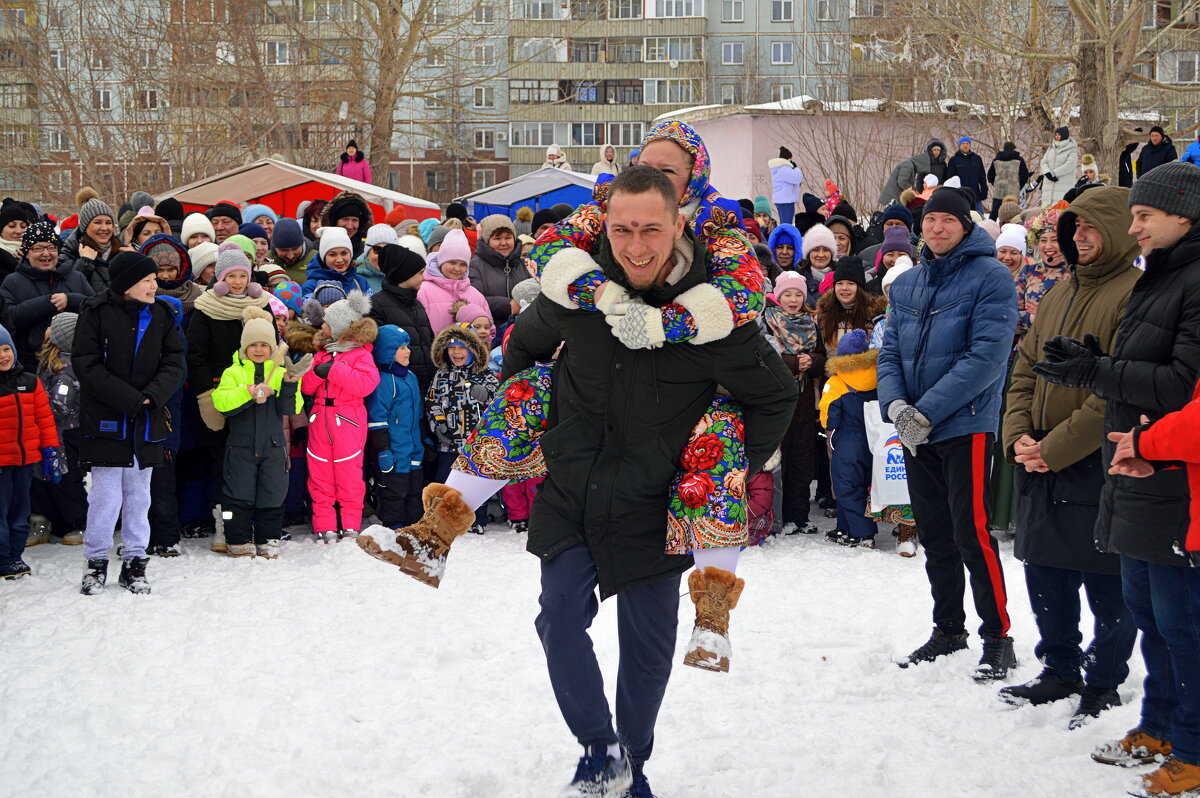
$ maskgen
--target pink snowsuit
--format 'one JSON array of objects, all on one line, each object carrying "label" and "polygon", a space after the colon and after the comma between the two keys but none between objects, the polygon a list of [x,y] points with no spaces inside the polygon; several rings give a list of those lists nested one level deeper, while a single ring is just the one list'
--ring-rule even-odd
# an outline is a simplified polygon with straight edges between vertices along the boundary
[{"label": "pink snowsuit", "polygon": [[[379,372],[373,361],[371,344],[365,344],[348,352],[333,354],[320,350],[314,357],[314,367],[332,360],[334,364],[324,379],[311,370],[303,376],[302,393],[316,397],[309,421],[307,453],[314,533],[361,528],[365,488],[363,473],[363,455],[368,423],[364,400],[379,384]],[[341,505],[341,527],[334,509],[335,501]]]}]

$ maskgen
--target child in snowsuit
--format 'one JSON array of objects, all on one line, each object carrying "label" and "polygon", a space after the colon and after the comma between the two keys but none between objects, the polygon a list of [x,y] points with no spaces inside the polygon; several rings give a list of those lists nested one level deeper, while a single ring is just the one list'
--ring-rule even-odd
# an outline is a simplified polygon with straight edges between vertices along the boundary
[{"label": "child in snowsuit", "polygon": [[368,471],[374,483],[378,518],[387,527],[401,527],[415,522],[422,516],[421,492],[423,485],[422,461],[424,450],[420,426],[423,410],[417,377],[408,369],[411,355],[409,334],[398,326],[388,324],[379,328],[373,354],[380,376],[379,385],[367,399],[368,425]]},{"label": "child in snowsuit", "polygon": [[[437,482],[444,482],[467,437],[475,428],[498,388],[498,381],[488,368],[488,352],[472,328],[468,326],[451,326],[443,330],[435,337],[431,352],[432,359],[438,368],[427,394],[427,414],[430,426],[437,439],[438,457]],[[476,522],[471,531],[481,535],[488,520],[485,504],[476,510]]]},{"label": "child in snowsuit", "polygon": [[829,431],[832,450],[830,469],[837,505],[837,528],[826,534],[829,540],[846,546],[875,548],[876,523],[866,517],[873,462],[867,436],[864,414],[865,403],[876,399],[876,361],[879,350],[867,348],[867,334],[860,329],[847,332],[838,343],[838,355],[828,359],[827,371],[830,375],[821,398],[820,409],[822,423]]},{"label": "child in snowsuit", "polygon": [[369,298],[360,291],[351,291],[347,298],[333,303],[326,309],[320,330],[313,340],[317,349],[312,368],[302,379],[302,392],[314,399],[308,432],[307,452],[314,535],[326,542],[345,536],[357,536],[361,527],[365,489],[363,461],[368,425],[364,399],[379,385],[380,375],[371,355],[377,335],[377,324],[367,316],[371,306]]},{"label": "child in snowsuit", "polygon": [[47,395],[38,379],[20,364],[12,338],[8,331],[0,326],[0,548],[0,578],[9,579],[29,575],[32,571],[22,559],[29,531],[30,487],[37,463],[41,461],[41,472],[44,478],[57,482],[59,477],[58,436]]},{"label": "child in snowsuit", "polygon": [[184,354],[171,309],[155,299],[157,266],[150,257],[125,250],[110,261],[110,287],[85,303],[78,318],[73,349],[73,364],[80,383],[81,463],[91,466],[92,478],[84,545],[89,567],[80,590],[86,595],[98,594],[104,587],[117,517],[122,519],[123,559],[119,585],[135,593],[151,592],[146,576],[151,470],[164,461],[163,442],[167,436],[166,404],[184,379]]},{"label": "child in snowsuit", "polygon": [[30,545],[48,542],[50,534],[60,537],[64,545],[82,545],[87,515],[87,496],[78,460],[80,440],[79,425],[79,384],[71,364],[71,350],[78,314],[64,311],[51,320],[47,342],[40,351],[38,376],[48,393],[66,470],[58,484],[35,478],[31,487]]},{"label": "child in snowsuit", "polygon": [[302,400],[296,383],[312,363],[311,354],[293,364],[286,356],[286,348],[277,345],[275,328],[269,313],[256,307],[244,310],[245,325],[231,366],[225,370],[213,395],[213,407],[227,418],[228,437],[225,449],[223,468],[224,483],[222,507],[227,515],[224,526],[228,555],[234,557],[277,558],[288,484],[287,453],[283,429],[283,417],[302,411]]}]

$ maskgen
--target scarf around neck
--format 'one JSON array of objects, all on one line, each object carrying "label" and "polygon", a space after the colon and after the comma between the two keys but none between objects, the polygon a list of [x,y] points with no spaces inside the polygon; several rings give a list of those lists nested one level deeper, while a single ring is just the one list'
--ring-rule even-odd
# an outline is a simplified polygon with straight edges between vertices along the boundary
[{"label": "scarf around neck", "polygon": [[266,292],[257,297],[251,297],[247,295],[236,297],[232,295],[219,296],[212,291],[206,291],[195,299],[195,308],[199,310],[205,315],[215,320],[242,320],[244,310],[249,307],[265,308],[269,302]]},{"label": "scarf around neck", "polygon": [[794,355],[811,354],[815,348],[817,340],[817,330],[815,321],[811,314],[802,311],[798,314],[789,314],[780,306],[769,303],[764,312],[765,321],[785,353]]}]

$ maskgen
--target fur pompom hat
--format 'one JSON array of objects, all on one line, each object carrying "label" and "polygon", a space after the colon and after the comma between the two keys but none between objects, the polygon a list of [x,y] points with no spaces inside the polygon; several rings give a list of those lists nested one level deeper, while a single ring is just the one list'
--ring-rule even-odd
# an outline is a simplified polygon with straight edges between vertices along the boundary
[{"label": "fur pompom hat", "polygon": [[[339,341],[348,335],[361,343],[370,343],[374,341],[376,333],[375,322],[367,317],[371,310],[371,302],[368,296],[362,292],[356,290],[349,293],[345,299],[337,301],[324,310],[324,323],[328,324],[332,338]],[[368,340],[362,340],[366,337],[366,331],[363,326],[368,321],[371,329]]]}]

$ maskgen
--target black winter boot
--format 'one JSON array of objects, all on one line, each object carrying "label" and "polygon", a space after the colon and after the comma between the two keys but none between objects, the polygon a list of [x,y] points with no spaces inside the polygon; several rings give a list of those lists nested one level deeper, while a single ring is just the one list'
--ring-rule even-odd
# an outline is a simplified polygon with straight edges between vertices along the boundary
[{"label": "black winter boot", "polygon": [[977,681],[994,681],[1006,678],[1010,670],[1017,665],[1012,637],[996,637],[988,635],[983,635],[983,652],[977,667],[971,677]]},{"label": "black winter boot", "polygon": [[148,594],[152,591],[145,575],[149,558],[131,558],[123,561],[119,579],[119,585],[135,594]]},{"label": "black winter boot", "polygon": [[935,627],[929,640],[923,645],[907,656],[895,660],[896,664],[902,668],[925,662],[932,662],[938,658],[967,648],[968,633],[964,632],[957,634],[947,634]]},{"label": "black winter boot", "polygon": [[103,591],[105,587],[109,562],[107,558],[87,560],[87,570],[83,578],[81,589],[82,595],[96,595]]},{"label": "black winter boot", "polygon": [[1049,668],[1045,668],[1036,678],[1024,684],[1005,687],[999,691],[999,699],[1013,706],[1033,705],[1037,706],[1061,700],[1080,693],[1085,688],[1081,679],[1070,681],[1064,679]]},{"label": "black winter boot", "polygon": [[1117,689],[1087,686],[1082,689],[1080,701],[1068,725],[1069,730],[1078,729],[1099,716],[1101,712],[1109,708],[1123,705]]}]

